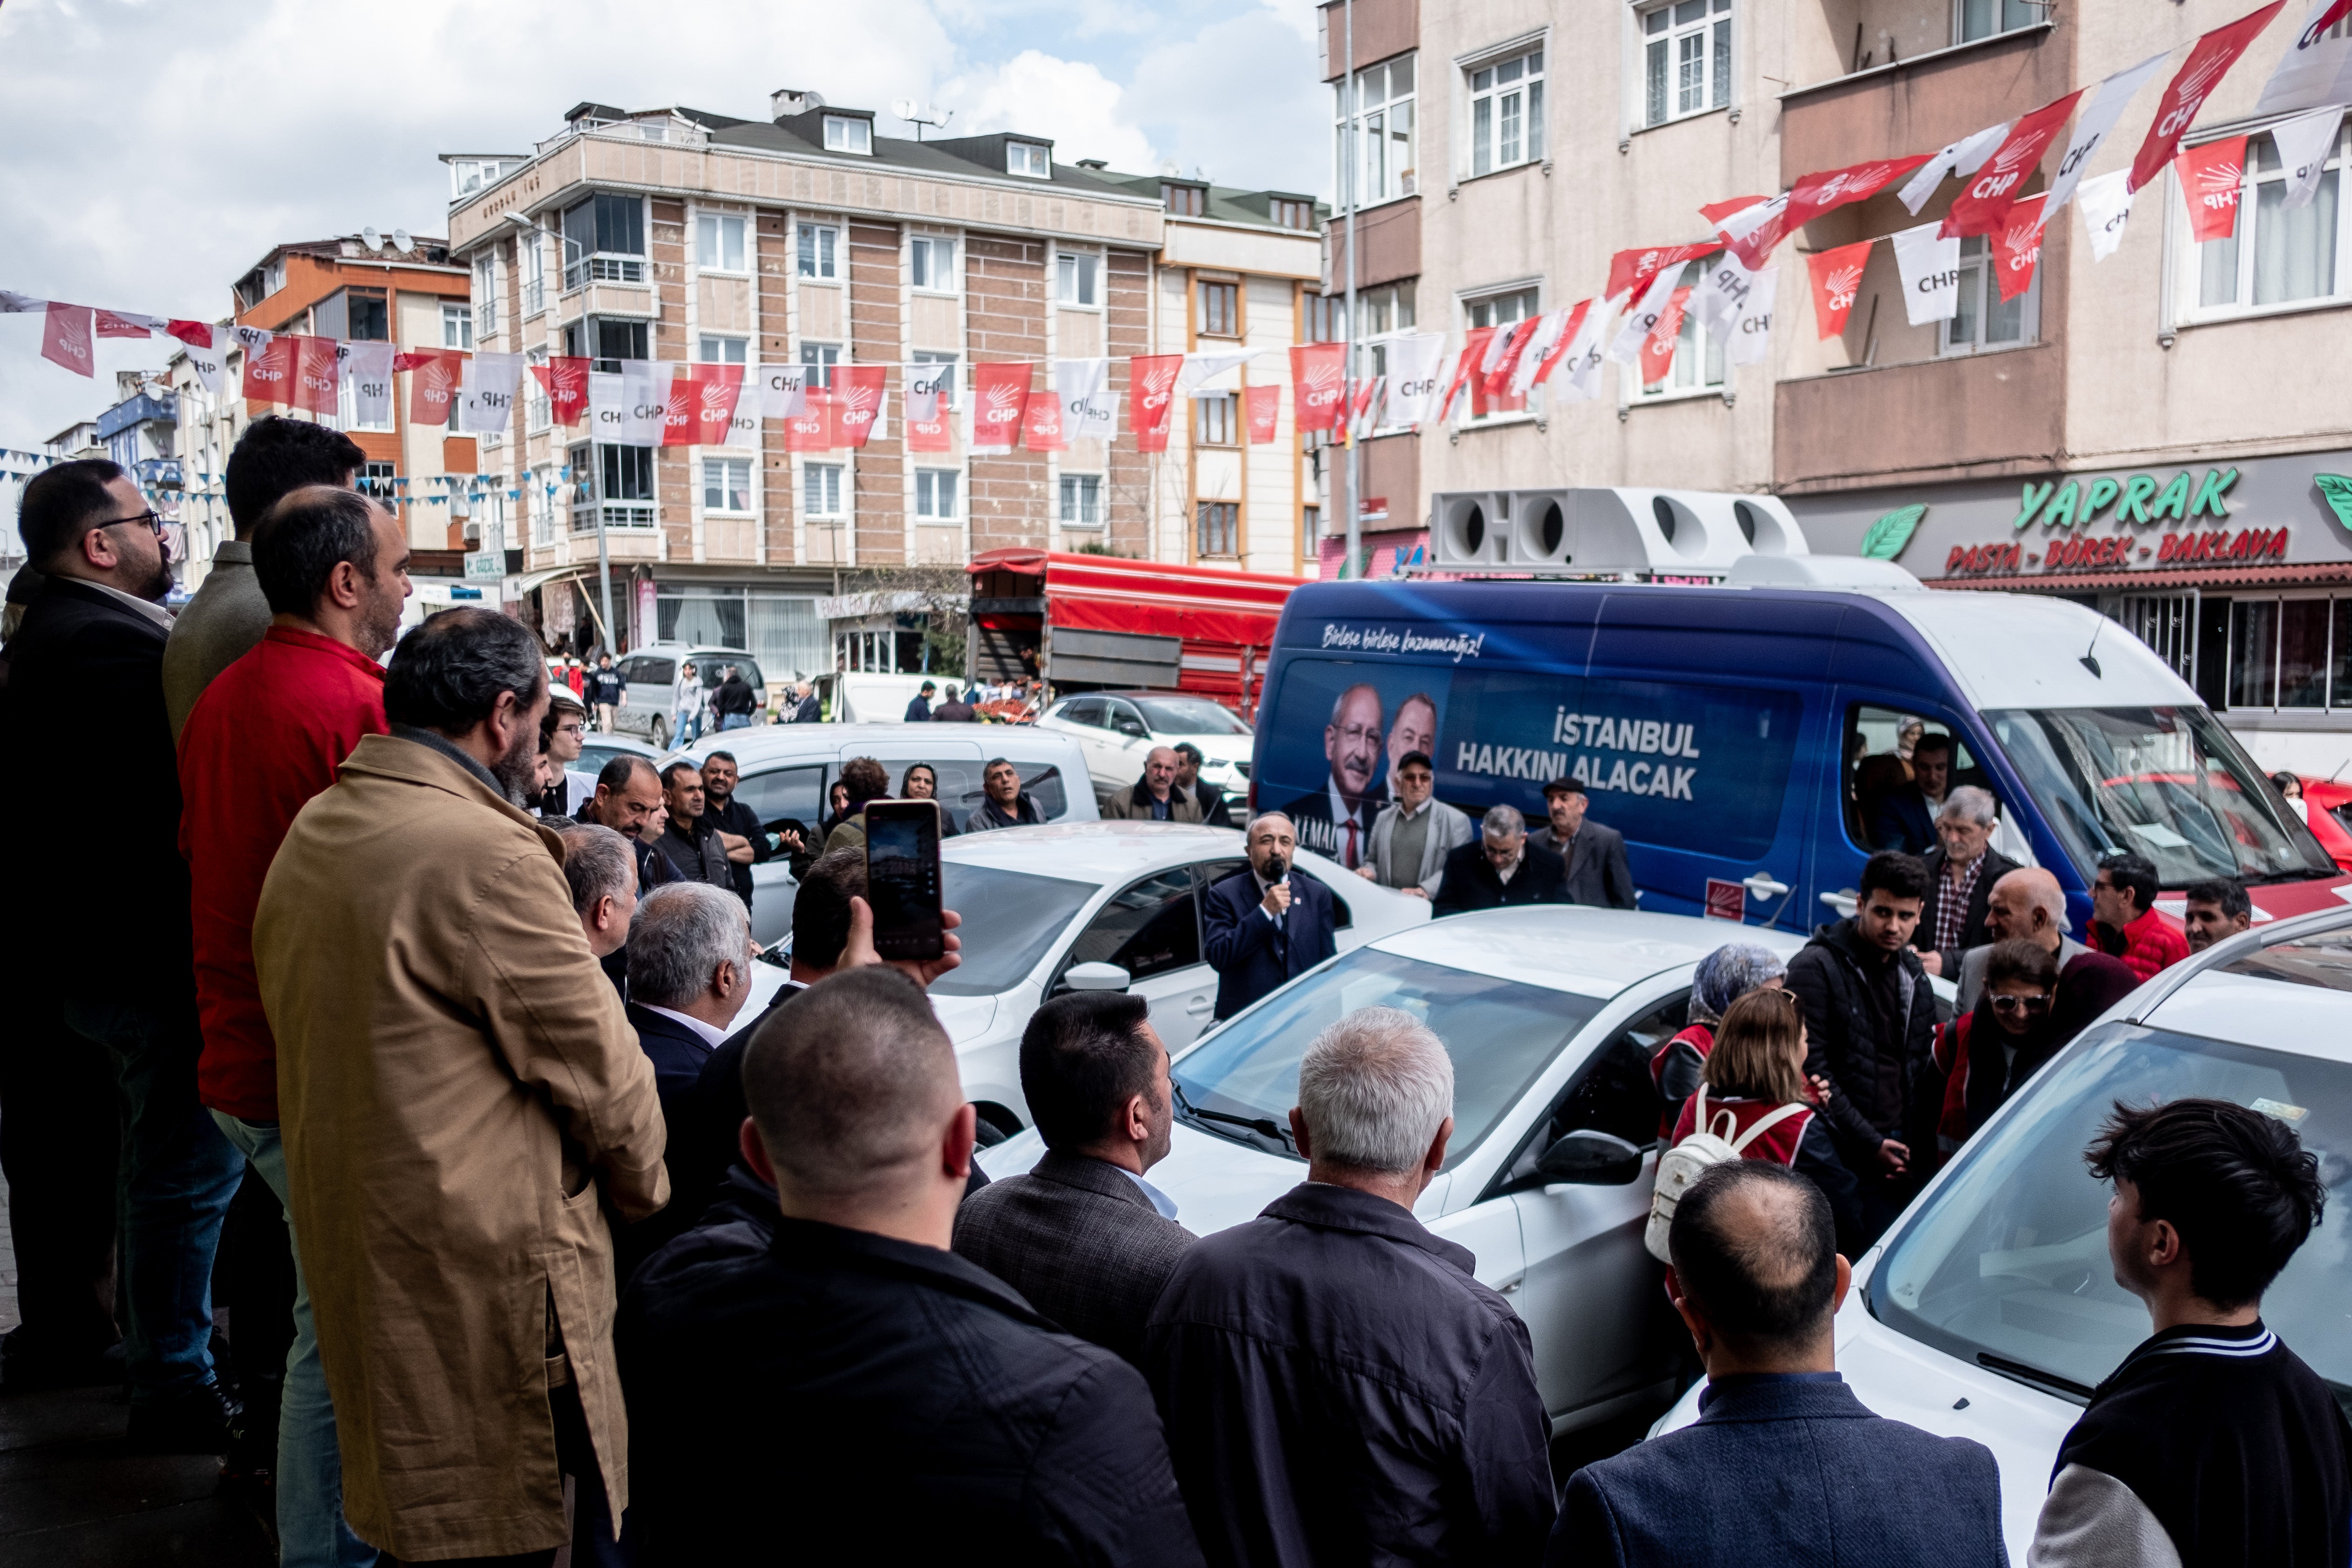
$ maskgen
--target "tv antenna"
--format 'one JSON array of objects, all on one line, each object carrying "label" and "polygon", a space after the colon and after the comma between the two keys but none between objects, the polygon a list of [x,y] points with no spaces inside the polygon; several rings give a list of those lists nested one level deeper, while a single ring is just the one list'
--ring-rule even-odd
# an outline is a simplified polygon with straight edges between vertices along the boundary
[{"label": "tv antenna", "polygon": [[918,141],[921,141],[924,128],[940,129],[945,127],[953,115],[953,110],[942,110],[934,105],[921,104],[911,99],[894,100],[891,110],[895,117],[916,127]]}]

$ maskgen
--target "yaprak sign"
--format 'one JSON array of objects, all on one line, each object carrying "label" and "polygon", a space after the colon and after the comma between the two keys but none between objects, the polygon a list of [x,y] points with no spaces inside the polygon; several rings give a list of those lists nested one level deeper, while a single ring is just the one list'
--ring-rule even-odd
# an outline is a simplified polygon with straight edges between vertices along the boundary
[{"label": "yaprak sign", "polygon": [[1994,581],[2144,572],[2152,584],[2169,572],[2242,567],[2352,563],[2352,451],[2214,464],[2168,465],[1788,499],[1814,551],[1894,560],[1922,580]]}]

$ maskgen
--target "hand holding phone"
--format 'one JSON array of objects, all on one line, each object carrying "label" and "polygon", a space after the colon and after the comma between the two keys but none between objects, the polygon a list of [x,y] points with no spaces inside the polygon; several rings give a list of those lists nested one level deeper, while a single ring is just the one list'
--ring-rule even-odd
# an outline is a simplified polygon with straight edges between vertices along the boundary
[{"label": "hand holding phone", "polygon": [[934,801],[919,800],[869,801],[865,811],[868,903],[872,907],[874,948],[883,961],[929,961],[940,957],[946,950],[940,860],[940,811]]}]

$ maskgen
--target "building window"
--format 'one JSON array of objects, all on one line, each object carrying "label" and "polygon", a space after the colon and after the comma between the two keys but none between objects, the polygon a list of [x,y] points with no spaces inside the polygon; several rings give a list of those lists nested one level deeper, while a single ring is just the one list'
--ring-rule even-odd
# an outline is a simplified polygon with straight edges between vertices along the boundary
[{"label": "building window", "polygon": [[1312,230],[1315,226],[1315,207],[1311,201],[1276,197],[1270,201],[1270,214],[1272,222],[1278,226],[1298,230]]},{"label": "building window", "polygon": [[648,359],[648,323],[641,320],[594,319],[567,324],[563,329],[563,353],[569,357],[593,357],[593,370],[601,373],[619,373],[622,361]]},{"label": "building window", "polygon": [[386,341],[390,339],[387,298],[382,290],[354,289],[346,290],[348,315],[348,335],[352,340]]},{"label": "building window", "polygon": [[704,363],[743,365],[747,364],[748,342],[747,338],[707,335],[699,337],[698,360]]},{"label": "building window", "polygon": [[1007,145],[1007,172],[1013,175],[1042,180],[1050,178],[1050,152],[1045,145],[1010,141]]},{"label": "building window", "polygon": [[1482,175],[1496,170],[1541,162],[1545,158],[1543,50],[1538,49],[1469,71],[1471,175]]},{"label": "building window", "polygon": [[[953,366],[958,362],[959,356],[950,352],[929,350],[914,350],[910,356],[911,363],[921,365],[941,364]],[[940,384],[944,406],[951,410],[962,408],[959,375],[950,372]]]},{"label": "building window", "polygon": [[748,457],[707,457],[702,460],[703,506],[706,512],[748,513],[751,511],[751,460]]},{"label": "building window", "polygon": [[2048,7],[2030,0],[1955,0],[1954,42],[1966,42],[2027,26],[2045,20]]},{"label": "building window", "polygon": [[803,465],[804,514],[811,517],[835,517],[843,515],[843,466],[836,464],[812,464]]},{"label": "building window", "polygon": [[1939,353],[1946,356],[1961,355],[2034,341],[2038,332],[2039,268],[2024,294],[2003,301],[1990,257],[1990,237],[1976,235],[1960,241],[1958,309],[1953,317],[1939,324]]},{"label": "building window", "polygon": [[561,220],[564,261],[563,287],[569,290],[593,281],[646,282],[645,210],[642,197],[598,193],[564,210]]},{"label": "building window", "polygon": [[360,493],[383,498],[389,504],[394,504],[396,465],[391,462],[367,461],[362,464],[354,482]]},{"label": "building window", "polygon": [[494,335],[498,330],[497,307],[498,301],[498,257],[494,248],[479,254],[474,259],[473,301],[476,318],[475,327],[477,340]]},{"label": "building window", "polygon": [[1160,188],[1164,206],[1170,215],[1189,216],[1203,216],[1205,206],[1205,187],[1194,184],[1163,182]]},{"label": "building window", "polygon": [[444,303],[442,309],[443,348],[448,349],[470,350],[474,343],[474,320],[468,306]]},{"label": "building window", "polygon": [[1239,444],[1238,397],[1234,392],[1194,395],[1192,401],[1194,415],[1194,438],[1197,444],[1214,446],[1231,446]]},{"label": "building window", "polygon": [[1101,264],[1099,256],[1082,253],[1065,253],[1058,256],[1056,263],[1057,302],[1063,306],[1093,307],[1099,303],[1098,282]]},{"label": "building window", "polygon": [[914,288],[933,292],[952,293],[956,290],[955,241],[947,237],[917,236],[909,240],[910,283]]},{"label": "building window", "polygon": [[2238,599],[2231,601],[2227,690],[2230,707],[2298,709],[2352,706],[2352,599]]},{"label": "building window", "polygon": [[[1683,317],[1673,358],[1664,374],[1656,382],[1640,389],[1644,398],[1663,398],[1684,393],[1720,390],[1726,379],[1726,342],[1686,310]],[[1678,287],[1694,287],[1704,271],[1702,263],[1686,263]]]},{"label": "building window", "polygon": [[1731,0],[1675,0],[1640,13],[1644,60],[1644,124],[1652,125],[1729,106],[1731,78]]},{"label": "building window", "polygon": [[654,479],[655,449],[649,446],[604,444],[599,446],[603,483],[600,499],[606,501],[651,501],[655,498]]},{"label": "building window", "polygon": [[1065,527],[1098,528],[1103,522],[1101,498],[1102,480],[1099,476],[1066,474],[1060,476],[1060,521]]},{"label": "building window", "polygon": [[605,527],[648,528],[655,527],[654,447],[597,443],[591,458],[591,448],[585,444],[568,449],[573,486],[570,528],[572,534],[594,533],[600,518]]},{"label": "building window", "polygon": [[951,523],[959,518],[958,501],[961,471],[953,469],[917,469],[915,473],[916,517],[919,522]]},{"label": "building window", "polygon": [[1336,188],[1342,203],[1349,198],[1348,175],[1351,130],[1357,132],[1353,150],[1359,161],[1353,199],[1361,206],[1413,194],[1417,190],[1414,137],[1416,56],[1406,54],[1356,73],[1357,102],[1353,116],[1349,113],[1348,79],[1343,77],[1335,89],[1337,138],[1335,158]]},{"label": "building window", "polygon": [[[1538,315],[1538,291],[1532,287],[1482,297],[1464,303],[1465,327],[1474,328],[1491,327],[1505,328]],[[1521,416],[1524,411],[1517,408],[1507,410],[1490,408],[1483,414],[1476,413],[1480,402],[1473,398],[1466,419],[1471,421]]]},{"label": "building window", "polygon": [[1238,285],[1233,282],[1203,281],[1198,285],[1199,304],[1196,329],[1199,335],[1237,337],[1242,333],[1238,308]]},{"label": "building window", "polygon": [[745,271],[745,219],[740,216],[704,213],[698,215],[698,266],[703,269],[739,272]]},{"label": "building window", "polygon": [[800,362],[810,369],[809,382],[814,386],[830,387],[830,371],[838,363],[841,350],[839,345],[813,343],[804,341],[800,349]]},{"label": "building window", "polygon": [[530,542],[533,547],[551,547],[555,541],[555,514],[552,499],[555,480],[550,466],[542,465],[530,470],[525,505],[530,521]]},{"label": "building window", "polygon": [[526,399],[526,431],[532,434],[546,432],[551,425],[551,407],[546,390],[531,371],[532,368],[545,368],[549,358],[546,349],[535,349],[528,351],[526,374],[522,385]]},{"label": "building window", "polygon": [[[2351,295],[2352,205],[2342,200],[2347,134],[2340,125],[2313,199],[2297,210],[2286,210],[2287,176],[2272,137],[2263,133],[2248,141],[2246,171],[2231,236],[2194,246],[2195,304],[2185,313],[2195,319],[2224,318]],[[2184,195],[2179,236],[2187,243]]]},{"label": "building window", "polygon": [[1196,553],[1200,558],[1238,556],[1238,504],[1232,502],[1203,502],[1196,504]]},{"label": "building window", "polygon": [[837,278],[836,261],[839,235],[838,227],[803,224],[797,230],[797,273],[803,278],[831,280]]},{"label": "building window", "polygon": [[1301,507],[1301,536],[1302,556],[1312,552],[1314,546],[1313,542],[1321,537],[1321,506],[1308,503]]},{"label": "building window", "polygon": [[870,120],[857,117],[825,115],[823,120],[824,146],[829,151],[870,156],[872,151],[872,125]]}]

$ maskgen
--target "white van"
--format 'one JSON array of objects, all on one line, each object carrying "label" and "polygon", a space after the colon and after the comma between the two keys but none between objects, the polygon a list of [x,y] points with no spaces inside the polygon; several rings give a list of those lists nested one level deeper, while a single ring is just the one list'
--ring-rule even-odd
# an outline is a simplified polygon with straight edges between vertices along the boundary
[{"label": "white van", "polygon": [[[907,768],[920,761],[936,771],[940,800],[950,823],[960,831],[984,797],[982,773],[987,760],[1000,756],[1015,764],[1026,791],[1050,822],[1099,821],[1083,753],[1070,738],[1024,726],[794,724],[750,727],[708,737],[678,754],[698,762],[712,750],[727,750],[736,758],[740,778],[736,794],[772,832],[787,824],[810,835],[829,813],[828,792],[845,761],[870,756],[885,766],[896,794]],[[790,932],[794,883],[787,856],[780,854],[752,868],[754,894],[751,915],[754,937],[764,946]]]}]

